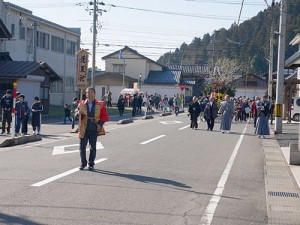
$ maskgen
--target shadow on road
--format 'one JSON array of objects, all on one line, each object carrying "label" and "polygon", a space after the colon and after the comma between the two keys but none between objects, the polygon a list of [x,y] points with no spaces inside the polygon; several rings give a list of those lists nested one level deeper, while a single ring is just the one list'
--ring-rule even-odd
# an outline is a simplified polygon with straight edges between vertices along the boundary
[{"label": "shadow on road", "polygon": [[170,185],[183,188],[191,188],[191,187],[179,182],[174,181],[162,178],[158,178],[145,176],[132,174],[126,174],[109,171],[95,169],[94,172],[103,174],[108,175],[121,177],[133,180],[140,182],[147,183],[156,183]]},{"label": "shadow on road", "polygon": [[26,224],[27,225],[42,225],[42,224],[29,220],[28,219],[15,216],[4,214],[0,213],[0,223],[7,224],[22,225]]}]

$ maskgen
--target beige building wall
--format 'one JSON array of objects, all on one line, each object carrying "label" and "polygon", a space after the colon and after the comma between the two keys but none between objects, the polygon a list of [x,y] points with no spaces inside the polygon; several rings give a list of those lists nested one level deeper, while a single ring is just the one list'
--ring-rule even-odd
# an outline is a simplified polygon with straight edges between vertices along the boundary
[{"label": "beige building wall", "polygon": [[150,70],[154,70],[161,71],[162,69],[160,66],[150,61],[146,60],[146,59],[127,50],[126,50],[122,52],[122,59],[119,59],[119,52],[114,55],[110,57],[105,60],[105,71],[108,72],[121,72],[119,71],[114,71],[114,65],[125,65],[125,76],[128,76],[133,78],[139,80],[140,73],[142,76],[142,81],[147,78],[147,74],[148,75]]}]

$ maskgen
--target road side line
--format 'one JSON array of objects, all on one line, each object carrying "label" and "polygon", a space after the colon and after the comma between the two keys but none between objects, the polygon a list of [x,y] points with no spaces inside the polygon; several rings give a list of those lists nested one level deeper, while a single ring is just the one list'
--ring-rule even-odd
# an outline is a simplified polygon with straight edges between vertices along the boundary
[{"label": "road side line", "polygon": [[227,164],[219,181],[216,189],[200,221],[199,225],[210,225],[212,221],[215,211],[221,198],[223,194],[224,189],[233,164],[237,155],[238,152],[248,125],[247,123],[238,141]]},{"label": "road side line", "polygon": [[144,142],[140,143],[141,144],[143,145],[156,140],[165,136],[167,135],[160,135],[160,136],[153,138]]},{"label": "road side line", "polygon": [[[63,173],[57,175],[49,178],[45,180],[39,182],[31,185],[33,187],[39,187],[44,185],[61,178],[67,176],[76,172],[80,170],[79,169],[78,167],[73,169],[72,169]],[[108,159],[109,158],[102,158],[100,159],[95,161],[95,164],[97,164],[104,161]]]},{"label": "road side line", "polygon": [[179,130],[183,130],[191,126],[189,125],[183,127],[178,129]]}]

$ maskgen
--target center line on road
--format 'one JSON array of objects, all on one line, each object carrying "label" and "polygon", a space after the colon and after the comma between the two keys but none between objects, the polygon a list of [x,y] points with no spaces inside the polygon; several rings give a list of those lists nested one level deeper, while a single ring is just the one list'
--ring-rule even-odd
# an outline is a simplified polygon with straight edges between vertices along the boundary
[{"label": "center line on road", "polygon": [[234,148],[234,149],[230,158],[227,164],[219,181],[216,189],[200,221],[199,225],[210,225],[212,221],[215,211],[222,196],[224,191],[225,186],[233,164],[237,155],[238,152],[248,125],[247,123],[238,141]]},{"label": "center line on road", "polygon": [[167,135],[161,135],[157,137],[156,137],[141,143],[139,144],[143,144],[143,145],[158,139],[163,137]]},{"label": "center line on road", "polygon": [[[73,169],[72,169],[63,173],[57,175],[49,178],[45,180],[39,182],[31,185],[33,187],[39,187],[44,185],[61,178],[67,176],[76,172],[80,170],[79,169],[78,167]],[[95,161],[95,164],[97,164],[104,161],[108,159],[109,158],[102,158],[100,159]]]},{"label": "center line on road", "polygon": [[190,125],[186,125],[188,126],[185,126],[181,128],[180,128],[177,130],[182,130],[187,128],[191,126]]}]

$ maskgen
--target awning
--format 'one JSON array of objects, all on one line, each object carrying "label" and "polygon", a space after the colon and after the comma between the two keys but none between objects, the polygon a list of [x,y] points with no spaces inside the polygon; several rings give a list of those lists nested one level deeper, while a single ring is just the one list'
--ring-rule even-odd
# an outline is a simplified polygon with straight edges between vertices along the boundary
[{"label": "awning", "polygon": [[29,75],[43,76],[46,74],[50,76],[50,80],[52,81],[57,80],[61,80],[61,79],[57,74],[48,64],[44,62],[26,61],[0,61],[0,78],[10,78],[14,79],[21,78],[26,78],[28,74]]},{"label": "awning", "polygon": [[298,52],[293,55],[288,59],[285,62],[285,68],[293,68],[300,67],[300,49]]},{"label": "awning", "polygon": [[12,36],[1,19],[0,20],[0,39],[11,39],[12,37]]}]

